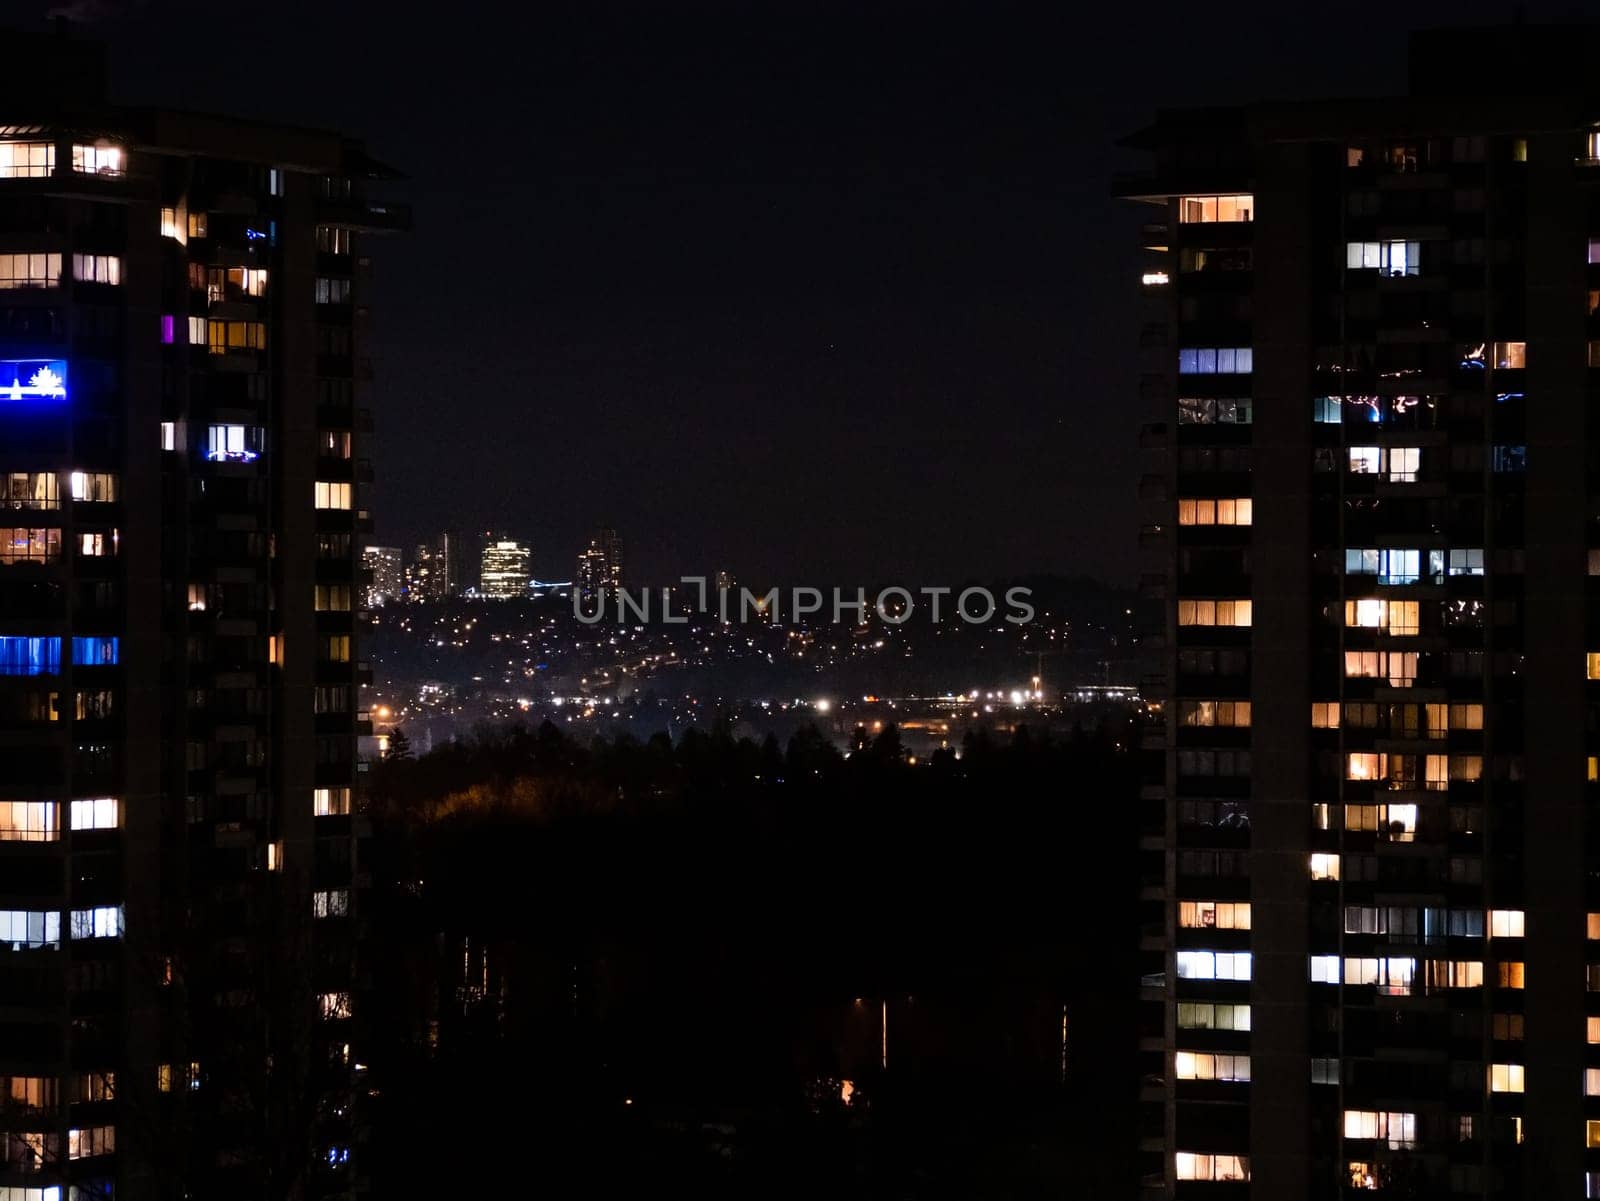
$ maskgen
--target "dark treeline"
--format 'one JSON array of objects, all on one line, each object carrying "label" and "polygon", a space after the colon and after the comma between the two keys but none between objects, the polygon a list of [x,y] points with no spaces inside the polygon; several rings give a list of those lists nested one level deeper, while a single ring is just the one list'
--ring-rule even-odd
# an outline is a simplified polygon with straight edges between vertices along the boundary
[{"label": "dark treeline", "polygon": [[1000,746],[981,736],[923,763],[909,763],[891,726],[844,757],[812,730],[779,747],[712,732],[581,745],[549,725],[492,732],[414,760],[389,758],[373,774],[373,835],[363,854],[374,884],[364,917],[371,968],[378,1191],[571,1180],[603,1196],[661,1186],[719,1196],[1006,1197],[1114,1196],[1131,1176],[1136,968],[1135,772],[1126,728],[1053,741],[1020,733]]}]

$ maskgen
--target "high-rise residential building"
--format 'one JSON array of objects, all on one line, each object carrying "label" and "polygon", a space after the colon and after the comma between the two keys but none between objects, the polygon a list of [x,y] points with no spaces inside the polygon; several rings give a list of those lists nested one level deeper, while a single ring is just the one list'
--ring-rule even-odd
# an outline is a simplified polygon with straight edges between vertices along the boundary
[{"label": "high-rise residential building", "polygon": [[376,607],[400,600],[404,592],[405,584],[402,550],[396,547],[367,546],[363,553],[364,564],[369,576],[367,588],[367,607]]},{"label": "high-rise residential building", "polygon": [[596,530],[585,549],[579,553],[573,584],[584,598],[593,597],[601,588],[613,590],[621,587],[623,561],[622,540],[615,530],[607,527],[601,527]]},{"label": "high-rise residential building", "polygon": [[438,599],[443,600],[459,596],[462,590],[461,573],[464,550],[460,534],[454,531],[443,531],[436,539],[434,545]]},{"label": "high-rise residential building", "polygon": [[489,536],[483,547],[479,595],[492,599],[514,599],[527,597],[530,574],[531,551],[526,544],[502,537]]},{"label": "high-rise residential building", "polygon": [[425,542],[417,545],[404,567],[404,581],[406,600],[411,603],[431,603],[438,599],[438,574],[434,548]]},{"label": "high-rise residential building", "polygon": [[0,82],[0,937],[0,1197],[31,1201],[101,1198],[348,1196],[358,1185],[358,976],[354,966],[356,737],[361,728],[356,612],[368,413],[360,325],[365,235],[403,226],[403,211],[369,198],[369,183],[390,173],[344,135],[194,113],[114,106],[105,100],[100,46],[5,31],[10,70]]},{"label": "high-rise residential building", "polygon": [[1145,798],[1147,929],[1144,1197],[1600,1197],[1600,656],[1600,114],[1585,57],[1594,32],[1521,28],[1422,35],[1412,42],[1412,94],[1402,99],[1257,106],[1165,114],[1128,143],[1150,156],[1149,172],[1118,181],[1120,194],[1146,203],[1141,392],[1163,418],[1145,433],[1158,462],[1141,487],[1154,563],[1145,584],[1161,608],[1158,731],[1147,745],[1161,767]]}]

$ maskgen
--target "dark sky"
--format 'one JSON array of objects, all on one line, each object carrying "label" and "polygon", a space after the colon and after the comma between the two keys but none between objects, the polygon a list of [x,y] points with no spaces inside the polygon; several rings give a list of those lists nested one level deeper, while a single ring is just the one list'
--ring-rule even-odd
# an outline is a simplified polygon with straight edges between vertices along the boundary
[{"label": "dark sky", "polygon": [[[114,93],[126,102],[182,105],[347,129],[408,174],[417,231],[376,247],[377,542],[410,543],[438,528],[503,526],[533,542],[536,575],[565,579],[586,527],[605,521],[623,532],[634,567],[651,579],[726,567],[747,582],[939,582],[1034,571],[1083,572],[1128,582],[1136,575],[1135,231],[1139,214],[1109,197],[1109,174],[1125,161],[1111,143],[1147,120],[1157,106],[1401,90],[1408,28],[1510,19],[1512,3],[1345,3],[1332,10],[1274,2],[1030,6],[765,3],[414,5],[356,0],[228,6],[216,3],[68,4],[113,43]],[[1580,4],[1529,4],[1530,20],[1573,19]],[[36,25],[45,5],[4,3],[10,22]]]}]

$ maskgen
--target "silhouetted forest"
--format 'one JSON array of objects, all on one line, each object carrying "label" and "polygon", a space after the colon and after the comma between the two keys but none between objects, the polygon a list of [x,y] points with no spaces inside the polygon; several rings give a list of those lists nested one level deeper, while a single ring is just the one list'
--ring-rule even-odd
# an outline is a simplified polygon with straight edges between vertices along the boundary
[{"label": "silhouetted forest", "polygon": [[379,1196],[501,1185],[529,1192],[561,1180],[592,1194],[693,1189],[697,1196],[1116,1197],[1131,1188],[1136,1077],[1136,776],[1128,729],[1105,729],[1054,742],[1022,732],[1002,746],[982,738],[912,765],[891,727],[846,757],[809,729],[780,748],[714,732],[580,745],[548,725],[497,731],[411,760],[403,750],[375,767],[365,867],[373,883],[365,910],[375,1181]]}]

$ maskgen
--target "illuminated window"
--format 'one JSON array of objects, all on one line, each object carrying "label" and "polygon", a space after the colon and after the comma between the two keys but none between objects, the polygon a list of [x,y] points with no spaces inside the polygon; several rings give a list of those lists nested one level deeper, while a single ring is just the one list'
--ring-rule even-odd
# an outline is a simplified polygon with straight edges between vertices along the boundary
[{"label": "illuminated window", "polygon": [[1345,830],[1382,833],[1389,841],[1410,842],[1415,836],[1418,808],[1415,804],[1346,804],[1345,809]]},{"label": "illuminated window", "polygon": [[1179,725],[1187,727],[1215,727],[1246,728],[1250,726],[1251,708],[1249,701],[1233,701],[1188,700],[1179,702],[1178,713]]},{"label": "illuminated window", "polygon": [[1520,369],[1526,367],[1526,343],[1519,341],[1514,342],[1493,342],[1491,348],[1490,363],[1497,368]]},{"label": "illuminated window", "polygon": [[1586,672],[1588,680],[1600,680],[1600,653],[1591,652],[1586,654]]},{"label": "illuminated window", "polygon": [[187,216],[182,207],[162,207],[160,215],[160,236],[173,239],[180,244],[188,244],[188,229]]},{"label": "illuminated window", "polygon": [[1481,731],[1483,727],[1483,705],[1479,703],[1451,703],[1449,707],[1449,729],[1459,731]]},{"label": "illuminated window", "polygon": [[211,267],[205,269],[204,282],[209,303],[220,303],[241,298],[260,298],[267,293],[268,271],[264,268],[232,267]]},{"label": "illuminated window", "polygon": [[1179,350],[1179,374],[1250,374],[1253,370],[1253,352],[1251,347],[1227,347],[1223,348],[1188,348]]},{"label": "illuminated window", "polygon": [[1212,525],[1235,526],[1249,526],[1252,521],[1252,498],[1209,499],[1180,499],[1178,503],[1179,524],[1183,526],[1207,526]]},{"label": "illuminated window", "polygon": [[1345,623],[1347,627],[1379,629],[1395,636],[1414,636],[1420,631],[1420,601],[1395,601],[1369,597],[1346,600],[1345,605]]},{"label": "illuminated window", "polygon": [[1406,1149],[1416,1143],[1417,1117],[1416,1113],[1383,1111],[1344,1110],[1343,1131],[1345,1139],[1383,1141],[1392,1149]]},{"label": "illuminated window", "polygon": [[347,430],[321,430],[319,434],[319,454],[328,457],[346,459],[351,457],[351,433]]},{"label": "illuminated window", "polygon": [[73,1160],[113,1154],[116,1148],[115,1141],[115,1127],[109,1125],[81,1128],[70,1128],[68,1134],[69,1159]]},{"label": "illuminated window", "polygon": [[1311,853],[1309,860],[1310,878],[1315,881],[1336,881],[1340,879],[1340,856],[1335,853]]},{"label": "illuminated window", "polygon": [[72,169],[77,173],[119,176],[123,174],[123,151],[121,147],[104,143],[94,144],[73,144],[72,149]]},{"label": "illuminated window", "polygon": [[83,532],[77,535],[77,551],[80,556],[89,557],[102,557],[115,556],[119,548],[119,532],[114,529],[109,531]]},{"label": "illuminated window", "polygon": [[1448,572],[1449,576],[1482,576],[1484,572],[1484,552],[1482,548],[1460,548],[1450,550]]},{"label": "illuminated window", "polygon": [[332,662],[339,663],[348,662],[350,658],[350,635],[328,635],[321,638],[320,657],[323,662]]},{"label": "illuminated window", "polygon": [[1386,679],[1391,688],[1413,687],[1417,675],[1419,656],[1417,652],[1375,651],[1346,651],[1344,657],[1346,678],[1371,678]]},{"label": "illuminated window", "polygon": [[351,508],[352,496],[352,484],[344,482],[315,481],[315,508],[322,510],[347,510]]},{"label": "illuminated window", "polygon": [[1525,988],[1525,966],[1523,962],[1517,961],[1502,961],[1496,963],[1496,974],[1497,986],[1502,988],[1519,990]]},{"label": "illuminated window", "polygon": [[349,304],[351,299],[351,280],[342,278],[318,277],[315,281],[315,304]]},{"label": "illuminated window", "polygon": [[1489,914],[1489,937],[1524,937],[1525,925],[1525,910],[1491,910]]},{"label": "illuminated window", "polygon": [[1178,201],[1180,223],[1189,224],[1229,222],[1248,222],[1253,220],[1253,196],[1249,194],[1226,194],[1218,195],[1180,197]]},{"label": "illuminated window", "polygon": [[120,938],[123,933],[123,911],[120,905],[71,910],[70,937],[76,940]]},{"label": "illuminated window", "polygon": [[1591,1045],[1600,1045],[1600,1016],[1587,1016],[1586,1021],[1586,1042]]},{"label": "illuminated window", "polygon": [[210,425],[208,432],[206,459],[221,462],[248,463],[257,460],[264,449],[264,432],[259,426],[230,425]]},{"label": "illuminated window", "polygon": [[0,178],[43,178],[53,174],[55,166],[55,145],[47,142],[0,141]]},{"label": "illuminated window", "polygon": [[1386,276],[1417,276],[1420,271],[1420,243],[1415,241],[1387,240],[1388,241],[1347,242],[1347,268],[1352,270],[1373,269]]},{"label": "illuminated window", "polygon": [[1245,902],[1202,901],[1179,901],[1179,925],[1186,928],[1250,929],[1250,904]]},{"label": "illuminated window", "polygon": [[319,252],[329,254],[348,255],[351,251],[351,232],[348,228],[323,225],[317,225],[315,231],[316,245]]},{"label": "illuminated window", "polygon": [[58,253],[20,253],[16,254],[0,254],[0,289],[51,288],[59,286],[62,272],[62,255]]},{"label": "illuminated window", "polygon": [[1231,1154],[1196,1153],[1180,1151],[1175,1153],[1175,1176],[1179,1180],[1223,1182],[1247,1182],[1251,1179],[1248,1156]]},{"label": "illuminated window", "polygon": [[0,910],[0,946],[8,946],[13,950],[60,946],[60,911]]},{"label": "illuminated window", "polygon": [[9,675],[27,676],[60,673],[61,639],[56,637],[0,636],[0,676]]},{"label": "illuminated window", "polygon": [[50,472],[11,472],[0,474],[0,509],[55,509],[59,507],[58,484],[57,476]]},{"label": "illuminated window", "polygon": [[313,893],[313,915],[316,919],[348,916],[349,911],[349,892],[346,888],[345,889],[319,890]]},{"label": "illuminated window", "polygon": [[1311,720],[1312,728],[1327,729],[1334,729],[1340,726],[1340,707],[1339,702],[1313,702],[1311,707],[1312,711]]},{"label": "illuminated window", "polygon": [[1179,978],[1190,979],[1248,981],[1251,977],[1251,954],[1247,952],[1218,952],[1195,950],[1181,950],[1176,953],[1176,970]]},{"label": "illuminated window", "polygon": [[325,816],[348,815],[350,811],[350,789],[346,787],[329,787],[314,789],[314,816]]},{"label": "illuminated window", "polygon": [[263,322],[209,320],[207,324],[207,345],[211,354],[224,354],[234,351],[264,351],[266,347],[266,328]]},{"label": "illuminated window", "polygon": [[55,801],[0,801],[0,841],[14,841],[37,842],[56,841],[59,837],[59,807]]},{"label": "illuminated window", "polygon": [[1252,611],[1252,602],[1247,599],[1230,600],[1178,600],[1178,621],[1180,626],[1216,626],[1247,627],[1251,625]]},{"label": "illuminated window", "polygon": [[319,999],[321,1017],[326,1020],[332,1020],[349,1018],[352,1012],[349,994],[344,992],[322,993]]},{"label": "illuminated window", "polygon": [[1174,1074],[1176,1079],[1227,1082],[1250,1082],[1250,1057],[1245,1054],[1203,1052],[1178,1050],[1174,1054]]},{"label": "illuminated window", "polygon": [[346,584],[316,584],[314,588],[314,610],[320,612],[346,612],[351,610],[351,588]]},{"label": "illuminated window", "polygon": [[1524,1093],[1525,1072],[1522,1064],[1491,1064],[1488,1069],[1489,1089],[1495,1093]]},{"label": "illuminated window", "polygon": [[1189,1029],[1247,1031],[1251,1029],[1250,1008],[1249,1004],[1210,1002],[1178,1002],[1176,1009],[1176,1023],[1179,1028]]},{"label": "illuminated window", "polygon": [[76,831],[84,830],[115,829],[119,827],[120,804],[117,798],[74,799],[70,805],[71,828]]},{"label": "illuminated window", "polygon": [[115,473],[74,471],[69,475],[70,495],[74,501],[89,503],[113,503],[118,500],[119,478]]},{"label": "illuminated window", "polygon": [[118,256],[106,255],[74,254],[72,258],[74,280],[83,283],[97,283],[111,285],[120,285],[122,260]]},{"label": "illuminated window", "polygon": [[57,561],[60,557],[60,530],[56,528],[0,527],[0,564],[36,563],[40,564]]},{"label": "illuminated window", "polygon": [[119,662],[119,641],[118,637],[94,636],[80,636],[72,638],[72,662],[79,666],[113,666]]},{"label": "illuminated window", "polygon": [[192,346],[203,346],[207,344],[207,319],[202,316],[189,316],[188,321],[188,343]]}]

